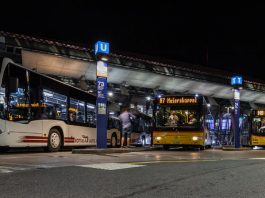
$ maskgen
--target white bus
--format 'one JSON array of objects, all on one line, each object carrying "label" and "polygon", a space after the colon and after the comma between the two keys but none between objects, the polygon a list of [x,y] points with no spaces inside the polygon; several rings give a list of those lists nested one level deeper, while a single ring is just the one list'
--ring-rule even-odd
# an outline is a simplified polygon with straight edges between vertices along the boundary
[{"label": "white bus", "polygon": [[[0,147],[3,151],[13,147],[44,147],[51,151],[57,151],[66,146],[96,146],[96,97],[84,91],[47,76],[32,71],[12,62],[10,59],[4,58],[2,62],[0,77]],[[109,146],[115,147],[120,145],[120,122],[118,118],[109,117],[108,122],[107,142]]]}]

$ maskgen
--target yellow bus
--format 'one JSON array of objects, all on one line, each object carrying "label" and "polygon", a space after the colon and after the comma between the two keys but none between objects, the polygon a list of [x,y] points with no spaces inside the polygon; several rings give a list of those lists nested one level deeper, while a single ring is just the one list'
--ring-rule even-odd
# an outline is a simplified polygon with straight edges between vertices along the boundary
[{"label": "yellow bus", "polygon": [[265,110],[254,110],[252,111],[251,122],[251,136],[250,140],[251,142],[251,146],[265,146]]},{"label": "yellow bus", "polygon": [[199,148],[202,150],[204,150],[206,146],[210,146],[211,144],[210,138],[208,132],[205,121],[205,113],[207,113],[207,106],[202,96],[164,96],[154,101],[154,119],[155,121],[153,133],[153,145],[162,145],[166,149],[173,146],[190,146]]}]

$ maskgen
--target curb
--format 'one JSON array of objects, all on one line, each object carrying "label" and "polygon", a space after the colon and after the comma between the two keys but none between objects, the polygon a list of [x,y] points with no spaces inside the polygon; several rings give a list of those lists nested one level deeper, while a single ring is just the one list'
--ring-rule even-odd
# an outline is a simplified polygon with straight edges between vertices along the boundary
[{"label": "curb", "polygon": [[137,152],[148,151],[152,151],[156,149],[152,148],[108,148],[104,149],[90,148],[86,148],[84,149],[74,149],[72,150],[72,154],[100,154],[117,153],[122,153]]},{"label": "curb", "polygon": [[247,147],[235,148],[231,147],[222,147],[222,150],[225,151],[248,151],[253,149],[249,147]]}]

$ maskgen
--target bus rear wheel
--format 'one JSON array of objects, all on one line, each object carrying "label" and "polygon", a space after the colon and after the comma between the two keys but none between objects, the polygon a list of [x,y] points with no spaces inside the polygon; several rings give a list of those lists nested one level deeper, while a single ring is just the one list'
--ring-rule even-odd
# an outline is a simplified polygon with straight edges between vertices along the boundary
[{"label": "bus rear wheel", "polygon": [[117,147],[117,137],[115,133],[113,133],[111,137],[111,146],[112,148]]},{"label": "bus rear wheel", "polygon": [[61,147],[62,142],[61,138],[61,134],[60,133],[57,129],[53,128],[54,129],[51,129],[49,133],[48,144],[48,151],[53,152],[59,151]]},{"label": "bus rear wheel", "polygon": [[200,146],[199,149],[201,150],[205,150],[205,146]]}]

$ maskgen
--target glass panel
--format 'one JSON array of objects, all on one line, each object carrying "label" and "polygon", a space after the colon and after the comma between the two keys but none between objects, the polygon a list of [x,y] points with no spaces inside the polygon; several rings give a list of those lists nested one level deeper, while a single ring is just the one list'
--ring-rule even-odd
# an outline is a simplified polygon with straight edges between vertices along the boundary
[{"label": "glass panel", "polygon": [[30,73],[30,92],[31,112],[31,119],[40,119],[40,108],[42,105],[39,100],[39,91],[40,79],[39,75],[32,73]]},{"label": "glass panel", "polygon": [[73,122],[81,123],[85,123],[85,103],[84,101],[80,101],[72,98],[70,98],[70,104],[69,113],[70,121]]},{"label": "glass panel", "polygon": [[96,127],[96,112],[95,112],[96,110],[95,105],[87,103],[87,124],[88,122],[89,126],[94,127]]},{"label": "glass panel", "polygon": [[43,91],[43,98],[44,104],[42,110],[42,118],[45,119],[52,119],[67,120],[67,96],[54,92],[53,92],[49,90],[45,89]]},{"label": "glass panel", "polygon": [[[10,66],[10,80],[9,84],[10,88],[9,103],[9,112],[8,119],[12,121],[27,121],[30,119],[29,98],[29,92],[27,84],[26,75],[26,71],[20,68],[17,68],[11,65]],[[15,85],[16,83],[16,86],[12,86]]]},{"label": "glass panel", "polygon": [[5,88],[2,88],[1,86],[0,91],[0,118],[4,119],[5,117],[6,104],[5,101]]},{"label": "glass panel", "polygon": [[193,129],[197,128],[197,130],[200,126],[200,118],[197,110],[193,109],[187,109],[183,108],[179,109],[176,107],[162,107],[157,111],[156,115],[157,121],[156,123],[157,127],[169,127],[180,128],[185,129],[183,128],[189,129]]},{"label": "glass panel", "polygon": [[265,117],[255,117],[254,119],[253,117],[252,124],[252,133],[256,135],[265,136],[265,130],[264,132],[265,126]]}]

